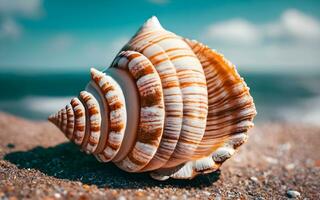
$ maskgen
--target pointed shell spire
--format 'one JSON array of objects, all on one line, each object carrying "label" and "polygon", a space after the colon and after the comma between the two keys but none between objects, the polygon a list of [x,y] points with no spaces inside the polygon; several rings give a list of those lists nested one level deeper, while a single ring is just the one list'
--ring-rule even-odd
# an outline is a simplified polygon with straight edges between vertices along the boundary
[{"label": "pointed shell spire", "polygon": [[157,17],[155,16],[153,16],[145,22],[142,27],[142,29],[153,29],[151,30],[159,29],[163,29],[163,28],[160,23]]}]

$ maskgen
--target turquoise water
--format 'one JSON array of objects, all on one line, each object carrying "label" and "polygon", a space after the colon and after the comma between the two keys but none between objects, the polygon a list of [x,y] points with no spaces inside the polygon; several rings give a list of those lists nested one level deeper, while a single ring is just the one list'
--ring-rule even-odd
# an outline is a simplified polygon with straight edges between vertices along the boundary
[{"label": "turquoise water", "polygon": [[[0,110],[19,116],[31,119],[41,120],[45,120],[48,115],[55,111],[69,101],[71,97],[75,96],[84,88],[90,77],[88,73],[84,72],[70,73],[58,73],[53,72],[37,74],[27,73],[22,74],[4,73],[0,73],[0,89],[1,93],[0,100]],[[292,120],[302,118],[317,118],[320,114],[320,74],[298,75],[270,74],[262,73],[241,73],[250,88],[251,93],[254,98],[258,112],[257,121]]]}]

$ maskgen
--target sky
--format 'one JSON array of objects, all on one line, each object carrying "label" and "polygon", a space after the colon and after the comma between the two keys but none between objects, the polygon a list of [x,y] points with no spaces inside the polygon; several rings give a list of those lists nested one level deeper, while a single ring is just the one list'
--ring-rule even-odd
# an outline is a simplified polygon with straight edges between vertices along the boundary
[{"label": "sky", "polygon": [[120,49],[146,20],[153,15],[157,16],[163,27],[179,35],[202,42],[222,53],[243,71],[256,72],[295,73],[306,73],[320,72],[320,1],[302,0],[279,1],[275,0],[264,1],[238,0],[215,1],[211,0],[194,1],[188,0],[157,0],[131,1],[125,0],[119,1],[97,0],[93,1],[77,0],[0,0],[0,72],[17,72],[21,73],[59,71],[80,71],[87,70],[93,66],[100,68],[107,67]]}]

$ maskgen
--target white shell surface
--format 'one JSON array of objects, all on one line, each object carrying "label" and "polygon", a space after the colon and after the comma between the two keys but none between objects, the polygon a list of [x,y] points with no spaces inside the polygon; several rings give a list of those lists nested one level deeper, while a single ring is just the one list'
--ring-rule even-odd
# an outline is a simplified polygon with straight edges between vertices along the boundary
[{"label": "white shell surface", "polygon": [[[174,34],[163,29],[156,18],[150,18],[146,23],[132,40],[124,48],[131,49],[141,52],[148,57],[155,67],[159,74],[163,85],[167,85],[166,78],[170,78],[169,81],[174,81],[172,85],[176,87],[169,87],[167,91],[164,88],[164,94],[166,113],[169,117],[174,115],[173,119],[168,119],[165,124],[164,136],[162,139],[158,152],[151,163],[145,170],[153,169],[165,165],[168,167],[174,166],[184,162],[192,155],[203,136],[206,124],[207,110],[207,88],[203,70],[200,63],[190,47],[179,37]],[[175,98],[173,101],[178,104],[167,112],[172,101],[172,92],[174,92]],[[173,121],[175,125],[173,129],[166,124],[172,124]],[[182,113],[182,124],[180,124],[181,115]],[[174,130],[175,134],[173,134],[170,130]],[[181,129],[180,134],[177,130]]]},{"label": "white shell surface", "polygon": [[91,76],[94,81],[94,85],[98,88],[105,104],[106,109],[108,110],[109,116],[105,116],[105,118],[108,118],[108,128],[106,133],[103,133],[107,136],[106,139],[105,144],[103,144],[103,150],[97,155],[101,161],[106,162],[112,160],[115,156],[119,150],[123,139],[127,121],[127,117],[125,101],[123,93],[118,83],[111,77],[94,69],[91,69]]},{"label": "white shell surface", "polygon": [[[136,85],[138,89],[140,97],[140,120],[137,133],[136,142],[133,148],[124,159],[117,163],[116,163],[119,167],[128,171],[138,171],[148,164],[156,152],[160,142],[163,133],[164,119],[165,110],[164,112],[163,92],[160,78],[151,62],[144,56],[138,52],[130,51],[124,51],[119,54],[119,58],[115,64],[118,67],[128,69],[136,81]],[[120,61],[125,60],[127,61]]]}]

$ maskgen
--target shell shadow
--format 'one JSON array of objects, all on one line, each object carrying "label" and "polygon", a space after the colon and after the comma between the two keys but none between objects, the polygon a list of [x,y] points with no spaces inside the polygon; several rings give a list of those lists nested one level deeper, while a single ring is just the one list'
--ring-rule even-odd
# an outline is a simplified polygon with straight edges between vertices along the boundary
[{"label": "shell shadow", "polygon": [[206,175],[199,176],[192,180],[169,180],[162,182],[154,180],[146,173],[128,173],[121,170],[111,163],[100,163],[92,156],[80,152],[77,146],[71,143],[63,143],[56,146],[47,148],[40,147],[36,147],[28,151],[19,151],[10,153],[5,155],[4,159],[9,161],[14,164],[19,168],[31,168],[36,169],[47,175],[62,179],[66,179],[72,181],[79,181],[85,184],[96,185],[99,187],[117,188],[130,189],[138,188],[161,187],[181,187],[185,188],[192,187],[200,188],[210,186],[219,179],[220,171]]}]

